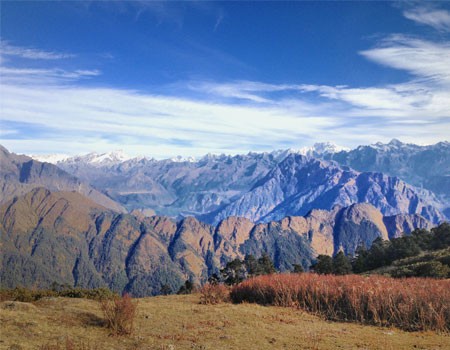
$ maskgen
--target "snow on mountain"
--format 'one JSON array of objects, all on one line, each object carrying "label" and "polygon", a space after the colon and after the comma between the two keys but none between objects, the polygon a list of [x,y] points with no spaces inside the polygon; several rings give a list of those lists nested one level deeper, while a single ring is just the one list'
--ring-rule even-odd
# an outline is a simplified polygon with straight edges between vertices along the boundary
[{"label": "snow on mountain", "polygon": [[46,155],[28,155],[33,159],[42,162],[54,164],[56,164],[61,161],[63,161],[69,158],[70,158],[70,156],[65,154],[50,154]]},{"label": "snow on mountain", "polygon": [[308,157],[318,157],[327,154],[333,154],[342,151],[346,151],[350,149],[330,142],[319,142],[321,143],[316,143],[311,147],[304,147],[300,149],[299,149],[297,153]]},{"label": "snow on mountain", "polygon": [[106,166],[111,166],[119,164],[132,158],[121,150],[116,150],[118,151],[114,151],[106,153],[98,153],[94,152],[84,155],[80,156],[76,156],[62,160],[65,164],[75,163],[82,164],[86,164],[97,167]]},{"label": "snow on mountain", "polygon": [[173,162],[188,162],[190,163],[197,162],[197,159],[194,157],[184,157],[179,155],[177,156],[169,159]]}]

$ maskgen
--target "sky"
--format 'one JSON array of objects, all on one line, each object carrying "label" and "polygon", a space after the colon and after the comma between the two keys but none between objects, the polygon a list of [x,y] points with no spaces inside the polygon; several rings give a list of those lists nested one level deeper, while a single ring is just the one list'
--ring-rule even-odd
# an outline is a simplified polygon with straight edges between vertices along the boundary
[{"label": "sky", "polygon": [[326,141],[350,148],[395,138],[417,144],[430,144],[450,139],[450,2],[389,2],[385,1],[315,2],[247,2],[185,1],[181,2],[117,1],[0,1],[0,144],[17,153],[34,154],[81,154],[93,151],[104,152],[120,149],[129,154],[165,158],[176,156],[200,156],[207,153],[232,154],[304,147]]}]

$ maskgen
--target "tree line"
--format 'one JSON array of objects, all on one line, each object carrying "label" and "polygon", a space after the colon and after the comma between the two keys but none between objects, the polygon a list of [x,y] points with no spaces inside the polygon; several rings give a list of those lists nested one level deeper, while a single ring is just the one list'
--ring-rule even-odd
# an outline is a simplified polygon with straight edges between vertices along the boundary
[{"label": "tree line", "polygon": [[[369,249],[362,245],[358,247],[354,256],[347,256],[340,250],[335,256],[319,255],[313,265],[309,267],[309,271],[320,274],[344,275],[353,273],[357,274],[366,273],[375,269],[391,265],[394,261],[417,256],[422,253],[444,249],[450,247],[450,223],[443,223],[429,231],[424,229],[417,229],[407,235],[389,240],[384,240],[380,237],[374,240]],[[238,258],[230,261],[217,273],[212,274],[208,279],[209,284],[216,284],[223,283],[229,285],[236,285],[249,278],[278,272],[275,267],[273,261],[267,253],[263,253],[259,259],[249,253],[242,261]],[[445,278],[450,277],[450,252],[437,260],[432,257],[425,262],[413,266],[395,270],[392,274],[393,277],[428,277]],[[194,285],[189,279],[179,289],[178,294],[189,294],[194,290]],[[305,270],[301,264],[292,264],[291,273],[301,273]],[[164,285],[161,289],[161,294],[171,294],[170,286]]]},{"label": "tree line", "polygon": [[[396,261],[417,256],[423,253],[445,249],[450,247],[450,223],[443,223],[429,231],[424,229],[415,229],[411,234],[389,240],[384,240],[380,237],[374,240],[369,249],[362,245],[357,248],[355,256],[345,256],[342,251],[333,257],[325,255],[319,255],[316,262],[311,268],[314,272],[322,274],[335,274],[340,275],[352,273],[363,273],[390,265]],[[425,257],[420,263],[412,264],[408,267],[399,268],[393,272],[393,277],[432,277],[443,278],[450,277],[450,254],[445,254],[437,259],[432,255]]]}]

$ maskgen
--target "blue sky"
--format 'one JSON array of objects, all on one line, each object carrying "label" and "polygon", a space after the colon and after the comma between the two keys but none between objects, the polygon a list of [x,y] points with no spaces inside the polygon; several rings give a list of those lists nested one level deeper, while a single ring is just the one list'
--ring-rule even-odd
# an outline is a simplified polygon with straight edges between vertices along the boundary
[{"label": "blue sky", "polygon": [[201,155],[207,153],[241,153],[308,146],[321,141],[330,141],[349,147],[397,138],[407,142],[426,144],[448,139],[450,128],[450,6],[447,2],[152,2],[143,1],[109,2],[1,1],[0,90],[1,144],[18,153],[37,154],[53,153],[74,154],[122,149],[131,155],[145,155],[163,158],[178,155]]}]

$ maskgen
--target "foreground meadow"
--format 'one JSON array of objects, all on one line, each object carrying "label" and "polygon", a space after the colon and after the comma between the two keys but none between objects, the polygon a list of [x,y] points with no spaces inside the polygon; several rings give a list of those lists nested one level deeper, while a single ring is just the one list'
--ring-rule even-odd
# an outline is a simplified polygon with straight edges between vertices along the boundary
[{"label": "foreground meadow", "polygon": [[33,303],[25,303],[6,301],[0,303],[0,349],[66,349],[67,338],[70,349],[169,349],[173,350],[184,349],[396,349],[450,349],[450,335],[430,331],[424,332],[407,332],[394,328],[385,328],[348,323],[327,321],[294,308],[278,307],[244,303],[240,304],[222,303],[215,305],[199,305],[200,294],[165,296],[139,299],[135,330],[131,336],[113,337],[105,327],[99,303],[93,300],[64,298],[45,298]]}]

